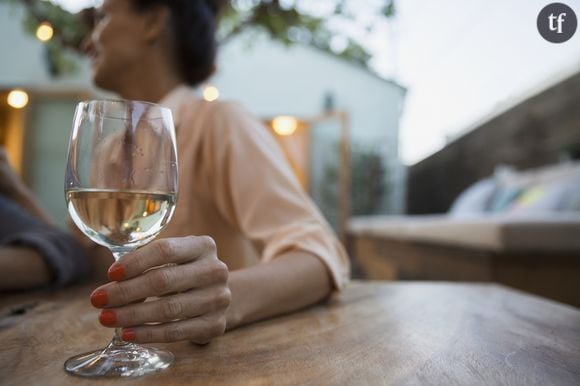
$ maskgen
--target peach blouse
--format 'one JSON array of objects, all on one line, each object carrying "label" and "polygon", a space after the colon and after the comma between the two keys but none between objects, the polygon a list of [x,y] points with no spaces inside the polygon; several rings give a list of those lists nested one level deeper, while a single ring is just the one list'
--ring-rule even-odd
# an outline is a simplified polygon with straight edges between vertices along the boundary
[{"label": "peach blouse", "polygon": [[179,169],[179,194],[177,206],[172,219],[159,237],[176,237],[190,235],[209,235],[216,241],[219,258],[233,270],[268,261],[290,250],[309,251],[324,263],[331,275],[336,288],[340,289],[349,281],[350,269],[348,256],[315,205],[303,190],[285,158],[277,142],[262,123],[235,102],[207,102],[198,97],[192,89],[182,85],[170,92],[160,103],[172,110],[176,127]]}]

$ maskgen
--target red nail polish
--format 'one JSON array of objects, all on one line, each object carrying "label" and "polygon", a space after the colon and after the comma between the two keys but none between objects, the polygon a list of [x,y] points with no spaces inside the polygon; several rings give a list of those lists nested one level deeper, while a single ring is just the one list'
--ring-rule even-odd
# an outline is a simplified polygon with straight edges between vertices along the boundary
[{"label": "red nail polish", "polygon": [[130,329],[123,329],[122,334],[122,339],[129,342],[134,341],[136,338],[136,334],[134,330],[129,328]]},{"label": "red nail polish", "polygon": [[110,280],[115,281],[120,281],[124,279],[125,275],[125,271],[124,267],[120,264],[115,263],[109,268],[108,272],[108,276]]},{"label": "red nail polish", "polygon": [[101,308],[106,306],[108,302],[108,296],[106,291],[102,289],[97,289],[91,294],[90,299],[92,305],[98,308]]},{"label": "red nail polish", "polygon": [[98,320],[104,325],[107,326],[113,326],[117,323],[117,319],[115,311],[109,310],[102,310]]}]

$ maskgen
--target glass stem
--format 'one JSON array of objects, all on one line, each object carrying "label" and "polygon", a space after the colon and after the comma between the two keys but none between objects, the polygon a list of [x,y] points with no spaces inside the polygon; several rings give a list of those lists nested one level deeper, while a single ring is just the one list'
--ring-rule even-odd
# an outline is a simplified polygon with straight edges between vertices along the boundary
[{"label": "glass stem", "polygon": [[115,328],[114,333],[114,335],[111,343],[115,346],[124,346],[128,344],[130,344],[129,343],[123,340],[121,336],[122,336],[122,329],[120,328]]},{"label": "glass stem", "polygon": [[118,262],[121,258],[124,255],[130,251],[124,250],[111,250],[111,252],[113,255],[115,262]]},{"label": "glass stem", "polygon": [[[114,335],[111,343],[115,346],[124,346],[129,344],[129,343],[123,340],[122,337],[122,328],[115,328],[114,333]],[[115,262],[118,262],[124,254],[125,254],[129,251],[117,250],[113,250],[110,252],[112,252]]]}]

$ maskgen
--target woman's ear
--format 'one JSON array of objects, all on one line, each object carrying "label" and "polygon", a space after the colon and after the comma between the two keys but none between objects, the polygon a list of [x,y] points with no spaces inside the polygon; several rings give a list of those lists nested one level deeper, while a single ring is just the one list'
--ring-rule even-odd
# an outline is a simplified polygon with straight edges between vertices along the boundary
[{"label": "woman's ear", "polygon": [[148,43],[152,44],[158,40],[164,33],[168,25],[170,15],[170,11],[168,7],[164,5],[160,4],[159,5],[155,5],[146,11],[145,17],[144,32],[144,37]]}]

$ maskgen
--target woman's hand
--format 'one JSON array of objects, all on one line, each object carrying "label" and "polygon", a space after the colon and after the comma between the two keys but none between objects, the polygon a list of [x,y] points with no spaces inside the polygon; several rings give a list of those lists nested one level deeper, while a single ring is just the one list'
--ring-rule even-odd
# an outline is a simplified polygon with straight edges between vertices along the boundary
[{"label": "woman's hand", "polygon": [[[228,270],[226,265],[218,259],[215,242],[208,236],[197,237],[189,237],[160,239],[124,256],[110,267],[108,274],[113,281],[98,288],[91,294],[91,303],[98,308],[103,308],[100,315],[100,323],[108,327],[122,327],[122,338],[127,341],[143,343],[156,342],[167,342],[187,340],[201,344],[208,343],[212,338],[222,335],[226,328],[226,311],[230,304],[231,295],[228,283]],[[147,297],[159,297],[158,299],[142,302]]]}]

